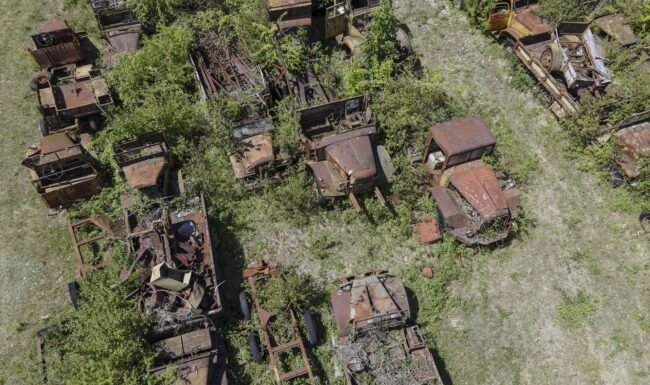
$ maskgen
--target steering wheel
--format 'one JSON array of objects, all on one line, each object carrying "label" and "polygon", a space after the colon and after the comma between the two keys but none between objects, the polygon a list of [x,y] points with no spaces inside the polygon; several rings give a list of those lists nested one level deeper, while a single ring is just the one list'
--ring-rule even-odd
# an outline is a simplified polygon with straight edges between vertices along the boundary
[{"label": "steering wheel", "polygon": [[43,168],[44,177],[50,181],[54,181],[59,180],[63,176],[64,172],[63,168],[60,165],[56,164],[46,164]]},{"label": "steering wheel", "polygon": [[52,45],[54,36],[50,33],[41,33],[37,35],[37,40],[40,45],[44,47],[48,47],[48,46]]}]

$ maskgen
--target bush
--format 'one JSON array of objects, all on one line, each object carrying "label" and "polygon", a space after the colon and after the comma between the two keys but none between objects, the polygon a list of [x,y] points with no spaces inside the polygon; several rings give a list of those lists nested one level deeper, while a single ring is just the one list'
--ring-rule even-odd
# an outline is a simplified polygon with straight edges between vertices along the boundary
[{"label": "bush", "polygon": [[[78,384],[123,385],[160,384],[169,382],[149,374],[156,354],[152,347],[147,343],[146,336],[152,325],[136,309],[135,301],[125,299],[129,289],[124,285],[115,289],[111,288],[113,275],[108,272],[95,272],[90,279],[81,283],[79,310],[71,314],[67,321],[63,322],[57,330],[47,334],[46,345],[46,352],[59,354],[60,360],[47,360],[48,384]],[[48,354],[50,358],[58,355]]]}]

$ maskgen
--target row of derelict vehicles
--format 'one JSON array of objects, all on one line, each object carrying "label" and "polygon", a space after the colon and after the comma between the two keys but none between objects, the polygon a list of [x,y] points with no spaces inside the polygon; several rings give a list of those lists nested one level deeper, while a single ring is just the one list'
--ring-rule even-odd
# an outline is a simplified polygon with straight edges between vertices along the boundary
[{"label": "row of derelict vehicles", "polygon": [[[219,268],[215,263],[204,195],[186,194],[181,171],[174,164],[165,134],[152,133],[113,144],[115,161],[128,185],[156,199],[143,210],[134,194],[121,196],[126,245],[133,264],[120,273],[116,286],[126,281],[138,270],[138,289],[128,295],[136,298],[140,310],[157,321],[158,330],[152,338],[160,350],[154,374],[172,368],[179,375],[177,384],[227,384],[225,345],[212,321],[223,313]],[[273,144],[274,121],[269,109],[275,100],[290,96],[299,102],[295,112],[301,133],[300,146],[312,174],[316,200],[325,207],[336,198],[348,198],[355,210],[362,211],[356,196],[370,192],[383,204],[387,204],[379,187],[392,181],[394,171],[388,151],[378,143],[379,126],[366,95],[340,99],[323,85],[322,75],[308,69],[299,75],[278,67],[272,74],[259,70],[223,32],[212,31],[197,36],[198,45],[189,58],[194,66],[200,97],[225,96],[238,101],[241,109],[229,133],[239,149],[230,156],[234,177],[251,190],[282,180],[297,159],[280,152]],[[97,193],[101,190],[100,165],[90,147],[90,135],[100,129],[113,98],[100,70],[90,61],[87,36],[74,30],[62,19],[46,22],[32,38],[35,47],[30,52],[40,70],[29,85],[37,94],[42,139],[30,148],[23,164],[31,170],[35,189],[51,212],[57,212]],[[443,230],[466,245],[489,245],[507,238],[518,213],[519,195],[513,181],[481,159],[495,150],[496,140],[483,118],[473,116],[433,125],[428,132],[422,153],[411,157],[427,169],[427,191],[436,202],[437,215],[414,225],[421,243],[437,242]],[[348,384],[441,384],[441,380],[432,355],[412,319],[405,286],[385,271],[371,271],[359,277],[347,277],[330,298],[330,310],[337,328],[336,353]],[[266,309],[258,294],[270,280],[284,277],[278,266],[264,262],[241,272],[251,288],[238,296],[243,318],[256,320],[261,326],[247,337],[252,356],[259,364],[267,355],[277,383],[318,383],[310,362],[309,345],[319,344],[314,316],[290,303],[281,311]],[[381,2],[377,0],[339,0],[329,7],[315,6],[313,0],[268,0],[268,18],[282,30],[305,27],[314,41],[333,39],[352,55],[360,54],[364,29]],[[580,84],[597,93],[609,82],[606,69],[592,46],[588,27],[570,29],[578,37],[558,36],[564,29],[555,29],[552,45],[541,47],[541,57],[525,59],[540,67],[530,71],[560,71],[572,79],[553,94],[553,111],[559,114],[576,107],[572,84]],[[94,1],[89,2],[105,39],[104,65],[110,67],[122,54],[138,50],[142,25],[124,1]],[[102,215],[67,222],[81,277],[109,262],[96,255],[104,241],[118,237],[110,219]],[[406,27],[399,27],[395,37],[401,55],[408,56],[412,50]],[[42,378],[46,380],[45,328],[37,334]],[[277,338],[270,325],[282,315],[292,337]],[[584,61],[579,65],[567,58],[566,45]],[[69,290],[73,305],[77,306],[78,285],[70,283]],[[519,57],[529,52],[522,37],[515,48]],[[557,77],[545,76],[546,88],[557,86]],[[240,98],[247,91],[255,98]]]}]

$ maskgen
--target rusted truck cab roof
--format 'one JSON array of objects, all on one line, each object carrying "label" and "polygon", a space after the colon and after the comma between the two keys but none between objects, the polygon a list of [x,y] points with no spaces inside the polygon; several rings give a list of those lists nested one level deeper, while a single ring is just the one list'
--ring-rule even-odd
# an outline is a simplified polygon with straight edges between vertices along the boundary
[{"label": "rusted truck cab roof", "polygon": [[482,118],[477,116],[471,116],[437,124],[429,128],[429,133],[426,139],[422,162],[428,165],[433,170],[443,170],[462,163],[479,159],[484,155],[491,154],[495,147],[496,141],[490,129]]},{"label": "rusted truck cab roof", "polygon": [[331,296],[332,313],[335,319],[339,336],[344,337],[362,333],[366,330],[380,327],[403,326],[411,315],[405,288],[397,278],[384,272],[376,274],[371,272],[359,278],[354,278],[339,287]]}]

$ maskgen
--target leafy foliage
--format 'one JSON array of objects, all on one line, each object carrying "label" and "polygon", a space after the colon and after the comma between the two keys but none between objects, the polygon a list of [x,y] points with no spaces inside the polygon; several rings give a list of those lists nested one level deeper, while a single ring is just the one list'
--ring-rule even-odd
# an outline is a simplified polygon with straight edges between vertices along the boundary
[{"label": "leafy foliage", "polygon": [[363,34],[364,40],[361,46],[362,53],[361,58],[354,59],[345,80],[346,88],[350,94],[357,94],[374,89],[380,89],[387,85],[395,70],[395,63],[399,57],[399,53],[395,37],[399,26],[399,22],[389,0],[383,0],[380,8],[373,13],[373,17]]},{"label": "leafy foliage", "polygon": [[[146,336],[151,327],[150,323],[136,310],[134,301],[125,299],[129,289],[124,285],[115,289],[111,287],[113,280],[109,272],[96,272],[88,281],[82,281],[79,302],[79,310],[73,313],[58,329],[47,334],[46,351],[58,353],[59,361],[47,362],[48,384],[99,384],[103,385],[144,384],[150,385],[168,383],[170,379],[158,378],[148,373],[156,354],[153,348],[147,343]],[[55,357],[56,353],[48,356]]]},{"label": "leafy foliage", "polygon": [[317,305],[322,301],[323,297],[318,289],[314,285],[309,276],[298,274],[292,271],[288,271],[281,276],[273,276],[267,279],[263,284],[259,286],[258,296],[263,308],[272,312],[279,312],[283,311],[289,306],[294,306],[299,309],[308,309]]}]

